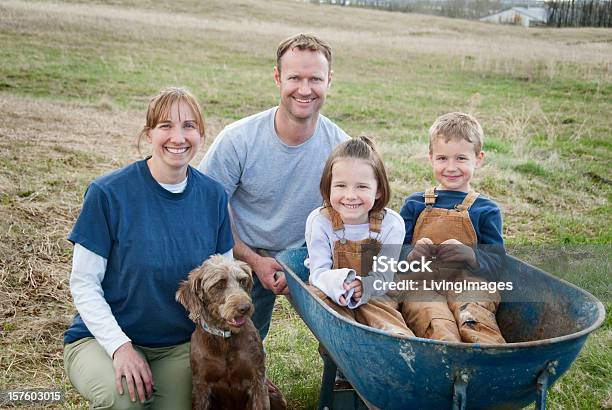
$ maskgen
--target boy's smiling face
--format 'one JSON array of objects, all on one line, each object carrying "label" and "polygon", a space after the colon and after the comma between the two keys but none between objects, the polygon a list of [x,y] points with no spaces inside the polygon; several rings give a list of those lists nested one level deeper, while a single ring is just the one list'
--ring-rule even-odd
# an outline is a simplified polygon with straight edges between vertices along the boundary
[{"label": "boy's smiling face", "polygon": [[432,149],[429,157],[432,164],[435,178],[439,184],[438,189],[455,191],[468,192],[470,189],[470,182],[473,176],[475,169],[480,166],[484,157],[484,152],[475,153],[473,143],[467,141],[463,139],[456,139],[452,138],[447,142],[442,138],[437,138],[432,144]]}]

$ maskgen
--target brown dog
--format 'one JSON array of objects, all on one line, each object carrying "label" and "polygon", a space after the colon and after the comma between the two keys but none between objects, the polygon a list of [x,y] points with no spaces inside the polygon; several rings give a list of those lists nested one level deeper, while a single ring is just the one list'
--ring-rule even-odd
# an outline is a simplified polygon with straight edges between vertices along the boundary
[{"label": "brown dog", "polygon": [[265,355],[260,337],[250,317],[254,310],[250,294],[253,283],[251,269],[245,262],[233,261],[220,255],[213,255],[199,267],[190,272],[188,279],[181,283],[176,294],[176,300],[189,311],[189,316],[197,325],[191,339],[192,401],[192,409],[247,409],[251,410],[274,409],[286,409],[286,402],[281,392],[273,385],[269,386],[266,382],[265,373]]}]

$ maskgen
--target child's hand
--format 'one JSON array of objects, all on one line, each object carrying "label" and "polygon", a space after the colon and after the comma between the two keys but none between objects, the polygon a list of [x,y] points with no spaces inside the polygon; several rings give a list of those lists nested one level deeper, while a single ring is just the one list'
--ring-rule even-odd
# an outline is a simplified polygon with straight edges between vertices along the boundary
[{"label": "child's hand", "polygon": [[474,250],[468,246],[455,239],[448,239],[440,244],[437,254],[438,259],[445,262],[465,262],[471,267],[477,269],[479,265],[476,259]]},{"label": "child's hand", "polygon": [[408,262],[419,259],[422,257],[428,259],[435,254],[435,246],[431,240],[427,237],[423,237],[416,242],[412,250],[409,254],[407,258]]},{"label": "child's hand", "polygon": [[[362,296],[363,287],[361,281],[356,279],[349,283],[343,283],[343,288],[347,291],[354,287],[354,292],[351,299],[352,299],[356,302],[359,302]],[[342,305],[345,306],[349,303],[344,296],[340,296],[339,300]]]}]

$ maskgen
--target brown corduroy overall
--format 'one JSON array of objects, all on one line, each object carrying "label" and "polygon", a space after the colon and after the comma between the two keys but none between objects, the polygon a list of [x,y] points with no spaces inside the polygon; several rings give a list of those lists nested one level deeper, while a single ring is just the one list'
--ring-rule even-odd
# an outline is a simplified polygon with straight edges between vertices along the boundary
[{"label": "brown corduroy overall", "polygon": [[[465,290],[459,294],[452,291],[439,291],[419,289],[407,292],[402,302],[402,314],[407,324],[418,337],[449,341],[489,344],[506,343],[498,327],[495,315],[500,301],[500,294],[479,290]],[[454,209],[433,208],[436,196],[434,188],[430,188],[424,193],[426,209],[422,211],[415,225],[412,246],[421,238],[428,237],[436,246],[449,239],[455,239],[468,246],[475,247],[477,243],[477,237],[468,212],[479,194],[471,190],[461,204],[456,205]],[[434,279],[459,280],[482,282],[483,281],[455,264],[441,264],[434,261],[431,266],[433,271],[430,278]]]},{"label": "brown corduroy overall", "polygon": [[[348,268],[353,269],[360,276],[367,276],[372,267],[373,257],[379,254],[382,244],[375,238],[371,237],[373,233],[378,237],[381,231],[381,226],[385,211],[370,215],[369,220],[370,237],[359,241],[348,240],[344,238],[344,224],[339,213],[330,207],[326,207],[321,211],[331,220],[334,232],[339,233],[333,247],[333,269]],[[385,296],[372,298],[366,303],[354,309],[338,305],[315,286],[309,286],[310,290],[335,311],[345,318],[356,321],[362,324],[403,336],[415,336],[405,323],[399,310],[399,306],[397,302]],[[368,261],[366,266],[362,265],[362,261]]]}]

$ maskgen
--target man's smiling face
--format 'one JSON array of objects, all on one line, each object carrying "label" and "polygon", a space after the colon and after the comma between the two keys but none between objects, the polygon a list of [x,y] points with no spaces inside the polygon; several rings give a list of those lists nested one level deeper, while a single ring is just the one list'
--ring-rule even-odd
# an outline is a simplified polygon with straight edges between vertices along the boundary
[{"label": "man's smiling face", "polygon": [[281,58],[281,67],[275,68],[275,81],[280,90],[280,109],[282,113],[299,122],[306,122],[317,118],[319,111],[323,105],[331,83],[331,74],[328,62],[323,53],[295,48],[287,51]]}]

